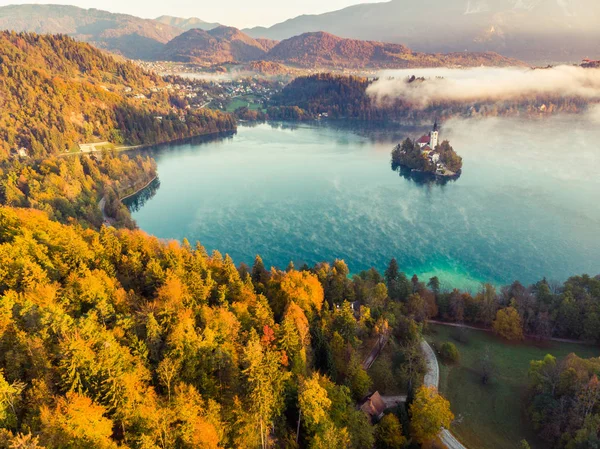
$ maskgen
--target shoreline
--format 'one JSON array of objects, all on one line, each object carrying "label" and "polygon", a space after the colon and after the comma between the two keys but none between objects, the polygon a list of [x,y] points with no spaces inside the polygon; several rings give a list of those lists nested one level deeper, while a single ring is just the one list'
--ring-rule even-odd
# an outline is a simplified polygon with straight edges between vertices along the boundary
[{"label": "shoreline", "polygon": [[[229,130],[210,132],[200,134],[196,134],[192,136],[168,140],[160,142],[136,145],[124,146],[120,146],[108,149],[106,151],[118,153],[149,148],[162,145],[166,145],[180,142],[184,142],[191,139],[214,136],[224,134],[235,134],[237,131],[237,125],[235,129]],[[84,152],[80,151],[76,152],[61,153],[56,156],[60,157],[65,157],[69,156],[94,154],[101,153],[105,150],[101,148],[101,150],[88,151]]]},{"label": "shoreline", "polygon": [[144,190],[148,187],[154,182],[158,179],[158,174],[157,174],[148,182],[142,187],[138,189],[132,193],[118,199],[122,202],[125,200],[134,196],[138,194]]},{"label": "shoreline", "polygon": [[[98,207],[101,211],[104,224],[111,226],[113,225],[114,218],[107,215],[105,211],[106,199],[106,195],[103,195],[98,202]],[[121,203],[126,199],[138,194],[149,186],[159,178],[157,173],[153,178],[142,187],[136,190],[132,193],[118,198]]]}]

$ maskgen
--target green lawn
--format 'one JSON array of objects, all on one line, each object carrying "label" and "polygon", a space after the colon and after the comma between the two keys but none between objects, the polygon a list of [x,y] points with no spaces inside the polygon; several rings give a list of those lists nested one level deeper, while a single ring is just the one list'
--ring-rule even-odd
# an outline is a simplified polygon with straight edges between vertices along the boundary
[{"label": "green lawn", "polygon": [[[560,358],[574,352],[581,357],[599,357],[600,349],[593,346],[563,343],[538,343],[508,344],[491,334],[483,331],[469,330],[466,344],[456,341],[457,329],[441,325],[430,325],[430,331],[425,338],[438,349],[444,341],[451,341],[456,345],[460,353],[460,361],[454,366],[440,365],[440,392],[449,399],[456,418],[452,431],[469,449],[516,449],[521,439],[527,439],[533,449],[542,449],[546,447],[536,439],[523,409],[522,399],[527,389],[527,374],[530,361],[541,359],[548,353]],[[490,348],[496,373],[490,385],[484,386],[478,373],[479,361],[486,347]]]},{"label": "green lawn", "polygon": [[238,109],[242,107],[247,107],[251,110],[258,110],[262,108],[262,105],[252,102],[256,100],[256,97],[252,95],[237,97],[233,98],[226,108],[226,112],[234,112]]}]

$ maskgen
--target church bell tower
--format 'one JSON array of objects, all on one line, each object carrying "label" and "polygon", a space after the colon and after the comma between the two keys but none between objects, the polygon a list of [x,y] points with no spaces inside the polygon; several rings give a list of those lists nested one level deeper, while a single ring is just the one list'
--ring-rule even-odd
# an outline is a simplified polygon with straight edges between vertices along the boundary
[{"label": "church bell tower", "polygon": [[439,140],[439,129],[437,121],[437,119],[434,124],[432,132],[430,134],[430,147],[435,150],[438,144]]}]

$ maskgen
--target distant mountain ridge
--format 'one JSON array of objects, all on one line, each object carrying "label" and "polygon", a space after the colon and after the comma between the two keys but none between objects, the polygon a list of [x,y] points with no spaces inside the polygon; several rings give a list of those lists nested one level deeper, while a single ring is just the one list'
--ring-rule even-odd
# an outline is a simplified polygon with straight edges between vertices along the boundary
[{"label": "distant mountain ridge", "polygon": [[[440,55],[438,49],[426,54],[422,51],[416,52],[422,45],[414,47],[401,43],[384,43],[380,41],[342,38],[321,30],[292,36],[281,41],[268,38],[255,38],[235,28],[205,22],[197,18],[186,19],[169,16],[161,16],[156,20],[144,19],[124,14],[116,14],[95,9],[88,10],[72,6],[50,5],[14,5],[0,8],[0,29],[41,33],[61,33],[89,43],[99,48],[120,54],[130,59],[167,60],[212,65],[233,61],[242,63],[262,60],[284,64],[290,64],[304,68],[385,68],[455,66],[493,65],[500,66],[519,64],[520,62],[503,57],[496,53],[471,52]],[[395,0],[388,4],[358,5],[357,11],[363,11],[364,7],[381,7],[405,0]],[[360,20],[362,28],[369,28],[370,18],[361,13]],[[493,1],[533,2],[541,0],[488,0]],[[421,3],[435,3],[441,0],[422,0]],[[485,0],[478,0],[481,7]],[[355,31],[360,33],[361,27],[357,27]],[[450,9],[444,13],[450,14]]]},{"label": "distant mountain ridge", "polygon": [[319,15],[303,15],[275,25],[269,28],[259,27],[243,30],[251,36],[279,40],[287,39],[303,33],[322,31],[349,38],[380,41],[404,44],[417,51],[427,52],[494,51],[507,56],[533,61],[577,61],[587,56],[600,55],[600,1],[596,0],[419,0],[392,0],[384,3],[361,4]]},{"label": "distant mountain ridge", "polygon": [[325,32],[306,33],[284,40],[271,49],[265,58],[271,61],[291,64],[306,68],[319,67],[360,68],[399,68],[453,66],[472,66],[487,65],[495,66],[522,65],[520,61],[507,58],[495,53],[473,53],[429,54],[415,52],[403,45],[374,41],[366,41],[341,38]]},{"label": "distant mountain ridge", "polygon": [[84,9],[73,6],[27,4],[0,7],[0,29],[11,30],[21,32],[33,32],[41,34],[66,34],[78,40],[88,42],[99,48],[111,51],[133,59],[152,59],[162,50],[163,45],[182,33],[181,29],[149,19],[143,19],[129,15],[112,13],[95,9]]},{"label": "distant mountain ridge", "polygon": [[245,62],[263,59],[268,52],[261,43],[238,30],[231,27],[220,26],[211,30],[192,29],[178,36],[166,44],[161,54],[161,59],[182,62],[217,64],[234,61]]},{"label": "distant mountain ridge", "polygon": [[166,44],[161,59],[183,62],[189,62],[209,65],[230,62],[247,62],[261,60],[305,68],[371,68],[375,69],[392,68],[455,66],[477,66],[481,65],[496,66],[521,65],[520,61],[506,58],[495,53],[482,53],[428,54],[414,52],[406,46],[372,41],[364,41],[341,38],[325,32],[307,33],[278,42],[255,39],[234,28],[222,26],[209,31],[194,29],[184,33]]},{"label": "distant mountain ridge", "polygon": [[222,26],[218,23],[210,23],[203,20],[195,17],[189,18],[183,18],[165,15],[155,18],[156,21],[173,27],[178,28],[184,31],[188,31],[192,29],[201,29],[207,31]]}]

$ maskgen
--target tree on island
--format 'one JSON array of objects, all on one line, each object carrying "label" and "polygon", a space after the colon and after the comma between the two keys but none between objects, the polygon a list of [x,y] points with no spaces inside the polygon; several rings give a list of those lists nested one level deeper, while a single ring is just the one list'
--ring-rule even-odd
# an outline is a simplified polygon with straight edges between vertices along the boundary
[{"label": "tree on island", "polygon": [[440,156],[440,162],[444,164],[451,171],[455,173],[459,172],[462,168],[462,158],[455,152],[453,148],[450,144],[448,140],[444,140],[441,144],[437,146],[435,150],[439,152]]}]

